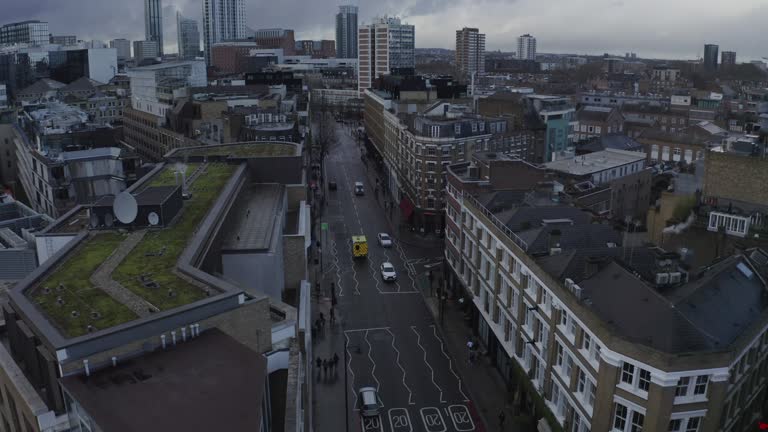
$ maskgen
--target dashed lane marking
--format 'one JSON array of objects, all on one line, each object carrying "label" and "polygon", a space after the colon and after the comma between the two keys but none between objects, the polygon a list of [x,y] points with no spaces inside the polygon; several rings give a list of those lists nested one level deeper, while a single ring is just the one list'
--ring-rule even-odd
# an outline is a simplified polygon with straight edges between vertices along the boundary
[{"label": "dashed lane marking", "polygon": [[447,402],[443,398],[443,390],[439,387],[435,381],[434,376],[434,370],[427,360],[427,353],[425,349],[421,344],[420,340],[421,336],[416,330],[416,326],[411,326],[412,331],[416,334],[417,338],[417,344],[423,352],[423,360],[431,372],[431,379],[434,386],[438,389],[439,393],[439,398],[441,403]]},{"label": "dashed lane marking", "polygon": [[402,373],[402,383],[404,387],[405,387],[409,394],[408,401],[409,405],[413,405],[415,404],[412,400],[413,395],[411,390],[406,383],[406,371],[400,362],[400,351],[396,348],[395,343],[395,336],[393,332],[388,328],[386,329],[390,334],[392,338],[392,342],[391,344],[396,353],[396,362],[397,366],[401,369]]},{"label": "dashed lane marking", "polygon": [[437,336],[436,330],[436,326],[431,324],[433,330],[433,334],[440,344],[441,351],[442,353],[448,361],[449,368],[450,372],[454,375],[458,382],[459,391],[464,399],[463,399],[466,403],[469,399],[463,391],[462,388],[462,380],[457,374],[452,367],[452,361],[445,351],[443,342],[441,338]]}]

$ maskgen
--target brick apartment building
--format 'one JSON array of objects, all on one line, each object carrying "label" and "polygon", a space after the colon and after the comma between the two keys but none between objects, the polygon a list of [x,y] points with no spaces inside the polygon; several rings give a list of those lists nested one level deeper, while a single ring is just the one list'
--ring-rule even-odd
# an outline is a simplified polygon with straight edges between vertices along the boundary
[{"label": "brick apartment building", "polygon": [[759,249],[746,250],[701,268],[679,255],[653,246],[623,247],[623,235],[607,225],[595,224],[590,214],[561,202],[557,188],[541,193],[529,187],[542,184],[521,179],[518,187],[503,183],[507,175],[484,177],[469,162],[448,166],[446,238],[445,256],[450,273],[448,284],[449,293],[468,300],[468,316],[481,345],[510,388],[510,399],[523,410],[545,418],[553,431],[747,431],[757,429],[756,421],[765,417],[768,368],[768,303],[765,296],[768,254]]}]

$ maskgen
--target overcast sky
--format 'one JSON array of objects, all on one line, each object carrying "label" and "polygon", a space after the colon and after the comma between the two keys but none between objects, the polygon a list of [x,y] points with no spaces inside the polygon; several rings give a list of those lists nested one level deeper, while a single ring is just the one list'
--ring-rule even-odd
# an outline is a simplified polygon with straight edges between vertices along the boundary
[{"label": "overcast sky", "polygon": [[[768,47],[765,26],[768,21],[768,0],[421,0],[358,0],[360,23],[368,22],[376,15],[398,15],[416,26],[416,47],[454,48],[455,30],[465,26],[478,27],[486,34],[487,50],[514,51],[515,36],[529,32],[537,38],[539,52],[591,54],[636,52],[641,57],[693,59],[702,56],[704,43],[718,43],[721,50],[736,50],[739,62],[768,56]],[[135,40],[144,38],[143,0],[23,0],[4,2],[1,20],[8,22],[32,19],[48,20],[53,34],[73,34],[84,40],[106,40],[122,37]],[[246,0],[248,26],[255,29],[277,27],[296,29],[296,39],[334,38],[334,17],[339,3],[335,0]],[[202,0],[163,0],[166,44],[167,52],[176,52],[175,10],[195,19],[201,18]]]}]

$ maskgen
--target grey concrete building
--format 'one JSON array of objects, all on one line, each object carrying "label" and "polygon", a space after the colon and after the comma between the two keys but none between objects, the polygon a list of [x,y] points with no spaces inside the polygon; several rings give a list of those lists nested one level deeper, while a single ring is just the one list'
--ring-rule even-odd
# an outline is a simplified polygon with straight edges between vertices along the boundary
[{"label": "grey concrete building", "polygon": [[351,5],[341,5],[335,17],[336,21],[336,53],[338,58],[357,58],[358,48],[358,7]]},{"label": "grey concrete building", "polygon": [[197,21],[183,16],[177,11],[176,19],[177,21],[177,39],[179,58],[182,59],[193,59],[200,56],[200,35]]},{"label": "grey concrete building", "polygon": [[144,0],[145,37],[145,41],[152,41],[157,43],[158,51],[158,56],[162,56],[164,51],[163,25],[162,8],[163,10],[162,0]]},{"label": "grey concrete building", "polygon": [[[291,431],[311,430],[312,412],[297,405],[311,406],[312,374],[306,371],[312,357],[311,333],[307,331],[309,300],[305,252],[308,246],[308,211],[300,145],[292,144],[249,143],[231,146],[204,146],[176,152],[126,191],[136,199],[137,213],[131,233],[120,232],[126,214],[109,206],[79,206],[41,231],[39,238],[65,236],[73,238],[9,292],[9,302],[2,307],[6,328],[0,348],[0,425],[8,432],[71,430],[273,430],[278,424]],[[267,237],[286,244],[284,257],[265,263],[279,274],[290,268],[291,276],[279,281],[266,274],[241,285],[224,264],[223,239],[238,247],[250,247]],[[146,210],[154,208],[151,199],[165,195],[182,205],[167,221],[163,209],[153,218]],[[287,209],[280,215],[238,210],[253,209],[266,201],[279,202]],[[283,294],[290,280],[296,290],[289,304],[267,293],[273,291]],[[167,413],[187,411],[189,404],[206,407],[178,417]],[[258,185],[278,182],[279,187]]]}]

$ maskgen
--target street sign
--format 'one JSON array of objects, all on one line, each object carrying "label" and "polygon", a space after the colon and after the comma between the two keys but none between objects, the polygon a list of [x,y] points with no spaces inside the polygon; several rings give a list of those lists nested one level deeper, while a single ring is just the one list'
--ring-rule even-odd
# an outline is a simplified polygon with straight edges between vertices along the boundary
[{"label": "street sign", "polygon": [[321,223],[321,230],[323,231],[327,231],[328,229],[328,223]]}]

